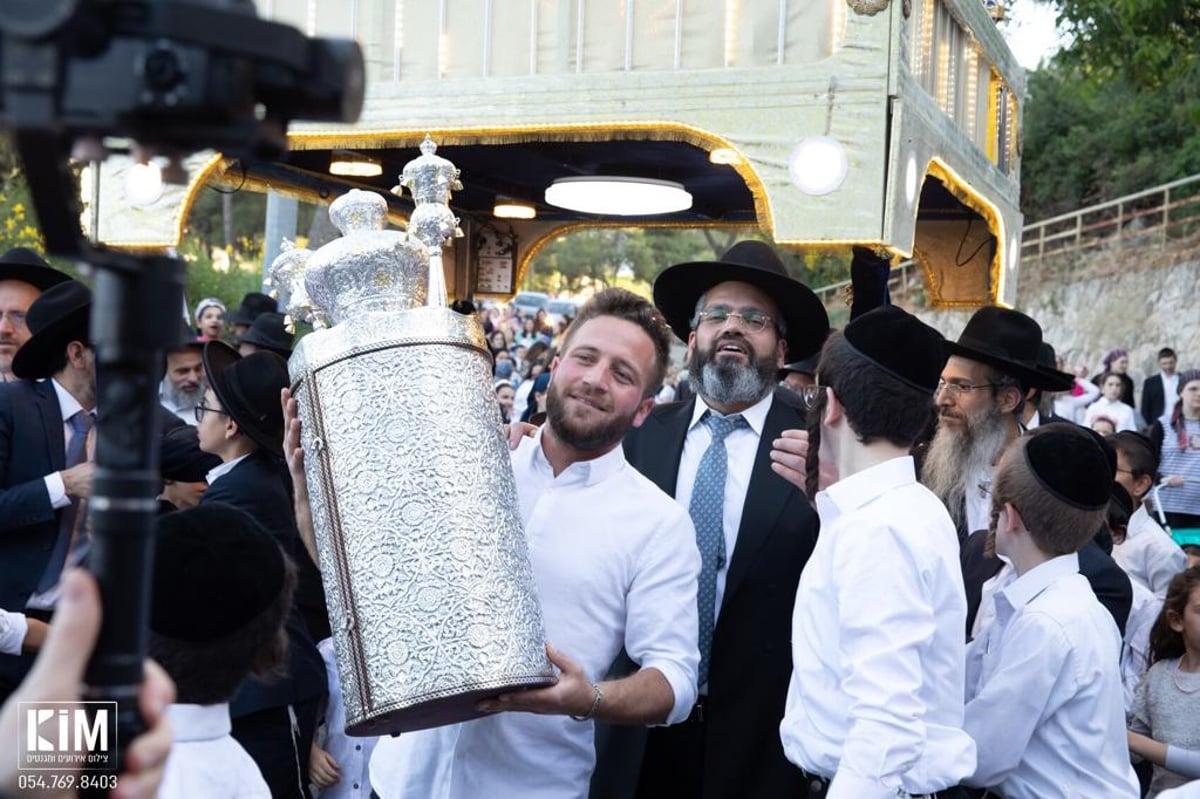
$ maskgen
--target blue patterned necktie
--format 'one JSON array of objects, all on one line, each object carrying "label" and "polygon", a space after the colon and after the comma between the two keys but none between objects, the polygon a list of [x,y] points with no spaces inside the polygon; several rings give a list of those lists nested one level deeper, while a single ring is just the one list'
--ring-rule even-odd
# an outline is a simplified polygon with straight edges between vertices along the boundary
[{"label": "blue patterned necktie", "polygon": [[741,415],[723,417],[706,410],[702,421],[709,429],[712,439],[700,462],[690,500],[689,510],[695,529],[702,562],[697,595],[699,622],[699,646],[701,658],[698,685],[707,684],[714,627],[717,573],[724,566],[726,559],[723,519],[727,464],[726,437],[736,429],[749,426]]},{"label": "blue patterned necktie", "polygon": [[[60,520],[60,532],[48,561],[48,565],[37,587],[37,593],[45,593],[57,584],[69,553],[76,548],[84,520],[80,518],[81,512],[85,513],[83,500],[79,498],[72,498],[70,504],[64,508]],[[69,469],[87,461],[87,440],[94,421],[93,416],[88,412],[81,410],[72,415],[67,421],[72,433],[67,445],[65,468]]]}]

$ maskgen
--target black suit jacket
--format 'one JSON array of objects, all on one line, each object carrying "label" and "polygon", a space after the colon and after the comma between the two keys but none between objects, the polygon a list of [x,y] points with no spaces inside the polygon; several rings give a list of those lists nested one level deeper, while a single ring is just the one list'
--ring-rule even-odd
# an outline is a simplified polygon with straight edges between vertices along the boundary
[{"label": "black suit jacket", "polygon": [[[1128,576],[1102,547],[1092,539],[1079,552],[1079,571],[1088,581],[1097,598],[1113,617],[1123,638],[1132,602],[1132,589]],[[981,585],[1001,570],[1003,563],[998,557],[986,557],[983,553],[987,530],[979,530],[971,534],[963,545],[961,557],[968,607],[966,633],[968,639],[981,603]]]},{"label": "black suit jacket", "polygon": [[1166,407],[1164,393],[1164,386],[1161,373],[1149,377],[1143,382],[1141,413],[1147,425],[1152,424],[1164,413]]},{"label": "black suit jacket", "polygon": [[231,702],[231,717],[236,718],[268,708],[293,704],[325,694],[327,687],[325,666],[301,613],[301,598],[304,593],[305,564],[312,568],[311,560],[303,548],[295,522],[292,502],[288,489],[290,482],[282,462],[261,449],[247,456],[229,472],[213,482],[200,500],[202,504],[220,502],[234,506],[254,517],[275,539],[297,566],[300,578],[295,603],[286,623],[289,642],[287,677],[270,681],[247,679]]},{"label": "black suit jacket", "polygon": [[[706,755],[702,782],[706,799],[804,796],[801,772],[784,757],[779,733],[791,672],[791,618],[799,576],[816,542],[819,520],[804,494],[771,471],[769,455],[773,441],[784,429],[804,429],[804,411],[792,393],[779,389],[767,415],[752,470],[736,544],[730,560],[722,603],[714,632],[705,715]],[[624,442],[626,455],[633,466],[674,497],[681,454],[695,401],[657,406],[640,428],[631,429]],[[645,728],[609,728],[598,736],[597,768],[592,783],[592,797],[633,796],[646,734]]]},{"label": "black suit jacket", "polygon": [[52,508],[43,477],[65,468],[65,445],[61,410],[52,383],[48,380],[43,382],[19,381],[0,384],[0,606],[9,611],[22,611],[45,569],[58,534],[60,511]]}]

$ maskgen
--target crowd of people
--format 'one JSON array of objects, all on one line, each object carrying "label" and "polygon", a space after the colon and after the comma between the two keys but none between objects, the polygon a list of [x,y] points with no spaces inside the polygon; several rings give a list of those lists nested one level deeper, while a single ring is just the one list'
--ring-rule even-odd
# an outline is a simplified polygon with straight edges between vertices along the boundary
[{"label": "crowd of people", "polygon": [[[287,391],[292,336],[270,297],[251,293],[231,315],[218,300],[204,298],[161,367],[162,484],[150,613],[150,656],[142,709],[150,730],[136,741],[124,795],[183,797],[781,797],[1200,797],[1200,375],[1165,348],[1136,405],[1125,352],[1113,350],[1095,381],[1063,371],[1036,320],[1015,310],[982,307],[953,342],[887,300],[887,260],[856,248],[852,321],[832,333],[821,301],[787,272],[772,246],[745,240],[715,260],[670,266],[654,281],[653,303],[616,288],[596,294],[570,321],[494,307],[455,309],[478,314],[492,358],[498,421],[509,426],[513,475],[558,683],[481,701],[482,719],[381,739],[347,737],[293,401]],[[15,701],[74,695],[99,620],[95,589],[87,574],[95,428],[104,424],[89,333],[92,293],[26,250],[0,256],[0,697],[0,737],[15,737]],[[674,339],[685,342],[684,378],[664,394]],[[17,791],[8,765],[0,769],[0,793]]]}]

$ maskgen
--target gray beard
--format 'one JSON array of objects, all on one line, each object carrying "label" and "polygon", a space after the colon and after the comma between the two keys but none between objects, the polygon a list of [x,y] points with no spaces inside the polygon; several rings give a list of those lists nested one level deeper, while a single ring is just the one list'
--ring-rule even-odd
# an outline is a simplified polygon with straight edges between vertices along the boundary
[{"label": "gray beard", "polygon": [[726,362],[716,362],[704,356],[698,350],[694,350],[689,363],[689,375],[696,375],[696,391],[705,399],[721,404],[755,404],[774,389],[777,366],[773,355],[762,358],[747,366]]},{"label": "gray beard", "polygon": [[164,401],[181,412],[192,410],[202,403],[206,387],[203,383],[193,392],[189,393],[181,390],[168,378],[164,378],[162,385],[162,396]]},{"label": "gray beard", "polygon": [[1008,435],[1008,422],[1004,415],[990,410],[980,418],[968,420],[969,424],[965,431],[940,424],[929,446],[922,469],[921,482],[942,500],[958,527],[965,530],[965,499],[967,490],[980,473],[990,469],[1006,444]]}]

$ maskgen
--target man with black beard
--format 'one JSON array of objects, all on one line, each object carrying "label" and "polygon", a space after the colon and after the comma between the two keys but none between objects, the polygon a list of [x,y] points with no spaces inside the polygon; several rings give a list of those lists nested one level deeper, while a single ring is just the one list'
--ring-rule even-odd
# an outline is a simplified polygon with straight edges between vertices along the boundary
[{"label": "man with black beard", "polygon": [[[991,595],[1010,581],[1013,572],[995,554],[986,537],[991,518],[991,484],[994,465],[1007,445],[1023,433],[1022,410],[1029,389],[1056,391],[1070,388],[1069,376],[1038,364],[1043,331],[1035,320],[1015,310],[984,306],[971,317],[957,342],[946,342],[948,356],[935,397],[938,407],[938,426],[924,459],[921,481],[944,502],[956,524],[963,544],[962,561],[968,608],[966,637],[980,636],[996,615]],[[1089,543],[1080,553],[1080,567],[1100,601],[1110,610],[1119,628],[1123,630],[1133,596],[1127,579],[1105,550],[1111,550],[1111,538]]]},{"label": "man with black beard", "polygon": [[[677,335],[688,343],[689,383],[697,396],[692,400],[656,406],[642,425],[625,435],[625,451],[630,462],[690,512],[702,561],[697,593],[701,658],[698,700],[684,724],[649,729],[600,729],[597,738],[598,761],[591,792],[592,797],[792,797],[805,795],[803,774],[785,758],[779,736],[792,665],[789,646],[792,608],[799,576],[816,540],[818,518],[801,492],[771,470],[770,445],[784,430],[804,427],[804,409],[795,394],[777,386],[777,373],[784,363],[815,354],[829,330],[825,308],[808,288],[789,277],[776,251],[760,241],[736,243],[719,261],[678,264],[662,272],[654,283],[654,300]],[[614,665],[615,673],[637,661]]]}]

